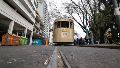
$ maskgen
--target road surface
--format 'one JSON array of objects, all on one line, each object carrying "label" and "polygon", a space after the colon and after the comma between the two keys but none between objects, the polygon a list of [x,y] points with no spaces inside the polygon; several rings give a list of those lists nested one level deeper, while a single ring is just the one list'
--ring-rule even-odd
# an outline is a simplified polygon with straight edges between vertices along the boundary
[{"label": "road surface", "polygon": [[57,47],[60,48],[60,49],[66,58],[69,63],[71,67],[72,68],[120,68],[120,49],[115,49],[103,48],[99,48],[85,47],[68,46],[62,46],[60,47],[61,46]]},{"label": "road surface", "polygon": [[31,46],[27,45],[29,46],[0,46],[0,68],[46,68],[47,66],[48,65],[46,60],[48,60],[50,56],[51,56],[53,52],[55,47],[53,46],[51,47],[50,45],[47,49],[45,46]]}]

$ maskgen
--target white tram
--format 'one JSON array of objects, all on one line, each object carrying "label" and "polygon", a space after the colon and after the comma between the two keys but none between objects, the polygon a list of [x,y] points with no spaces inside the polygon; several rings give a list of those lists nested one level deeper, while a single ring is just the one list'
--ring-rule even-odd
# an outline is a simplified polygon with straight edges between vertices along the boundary
[{"label": "white tram", "polygon": [[56,19],[54,22],[53,35],[53,43],[58,44],[73,44],[74,40],[74,23],[72,19],[64,18],[60,19]]}]

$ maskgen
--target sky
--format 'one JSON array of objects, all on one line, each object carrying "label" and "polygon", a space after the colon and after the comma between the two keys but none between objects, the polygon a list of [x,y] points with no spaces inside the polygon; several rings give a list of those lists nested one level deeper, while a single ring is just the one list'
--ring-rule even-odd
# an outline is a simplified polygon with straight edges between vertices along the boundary
[{"label": "sky", "polygon": [[[52,10],[53,7],[54,9],[54,6],[49,6],[50,4],[49,3],[51,2],[55,4],[62,14],[65,14],[65,12],[63,8],[64,8],[64,7],[63,3],[68,2],[66,3],[70,3],[70,0],[46,0],[48,7],[48,12]],[[74,28],[75,32],[79,33],[78,34],[79,39],[81,37],[85,37],[85,34],[79,25],[75,22],[74,23]],[[74,0],[74,2],[77,2],[79,0]],[[76,18],[78,18],[77,15]],[[52,21],[51,22],[52,24]]]}]

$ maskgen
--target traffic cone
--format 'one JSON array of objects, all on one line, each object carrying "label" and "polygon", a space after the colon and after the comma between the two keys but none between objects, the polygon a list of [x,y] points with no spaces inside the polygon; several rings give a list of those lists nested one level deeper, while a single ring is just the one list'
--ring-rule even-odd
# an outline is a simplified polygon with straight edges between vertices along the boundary
[{"label": "traffic cone", "polygon": [[48,47],[48,38],[46,38],[46,47]]}]

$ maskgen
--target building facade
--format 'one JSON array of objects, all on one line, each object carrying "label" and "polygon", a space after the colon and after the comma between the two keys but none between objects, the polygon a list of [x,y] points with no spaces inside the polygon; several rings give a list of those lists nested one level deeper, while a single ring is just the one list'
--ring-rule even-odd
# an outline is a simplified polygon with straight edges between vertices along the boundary
[{"label": "building facade", "polygon": [[44,18],[44,23],[45,27],[44,28],[44,32],[46,36],[46,38],[48,38],[49,40],[50,36],[50,31],[49,33],[50,29],[50,24],[51,26],[50,21],[50,19],[48,10],[46,2],[44,0],[44,8],[43,6],[44,10],[43,8]]},{"label": "building facade", "polygon": [[[46,4],[45,0],[37,0],[38,4],[38,10],[37,8],[38,13],[42,16],[41,17],[44,27],[43,31],[44,29],[43,34],[44,39],[45,38],[48,37],[49,39],[49,26],[50,22],[49,24],[50,17],[49,19],[49,13],[47,8],[47,4]],[[42,9],[42,10],[41,11],[41,9]]]},{"label": "building facade", "polygon": [[49,30],[50,28],[49,33],[49,44],[52,45],[53,43],[53,25],[51,24],[48,26],[50,27]]},{"label": "building facade", "polygon": [[[0,35],[1,33],[0,37],[0,39],[2,35],[6,33],[13,34],[17,34],[15,35],[21,36],[21,35],[28,38],[30,43],[28,44],[32,44],[33,36],[35,36],[41,34],[43,32],[44,26],[42,18],[42,14],[38,13],[40,12],[36,10],[40,7],[38,6],[37,8],[38,3],[37,0],[0,0]],[[41,10],[42,12],[42,9],[38,9]],[[5,28],[2,28],[3,27]]]}]

